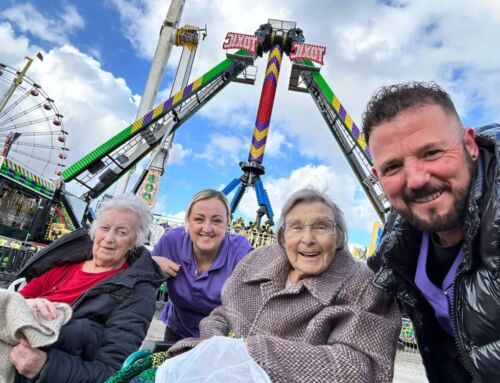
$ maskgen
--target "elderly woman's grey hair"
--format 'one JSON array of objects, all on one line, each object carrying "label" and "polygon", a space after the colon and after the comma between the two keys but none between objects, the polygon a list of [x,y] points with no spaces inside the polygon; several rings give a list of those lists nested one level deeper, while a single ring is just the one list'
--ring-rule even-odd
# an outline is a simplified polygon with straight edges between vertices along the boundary
[{"label": "elderly woman's grey hair", "polygon": [[91,239],[94,240],[95,236],[95,231],[102,217],[111,210],[129,211],[137,216],[138,220],[138,225],[134,228],[135,232],[135,247],[142,245],[148,237],[150,226],[152,222],[152,214],[150,208],[143,199],[136,195],[130,194],[123,194],[113,197],[113,198],[102,203],[97,213],[97,219],[92,224],[89,231]]},{"label": "elderly woman's grey hair", "polygon": [[341,210],[326,193],[322,192],[311,186],[309,186],[293,193],[283,205],[277,227],[277,239],[280,246],[284,247],[284,232],[286,220],[286,216],[295,205],[304,202],[319,202],[323,203],[330,208],[336,227],[336,233],[339,240],[340,246],[337,250],[343,249],[344,251],[348,251],[348,244],[347,227],[343,213]]},{"label": "elderly woman's grey hair", "polygon": [[213,189],[203,189],[195,194],[189,203],[188,207],[186,211],[185,220],[185,224],[187,224],[193,205],[197,202],[214,198],[220,201],[224,205],[227,215],[228,225],[231,221],[231,210],[230,205],[226,196],[220,191]]}]

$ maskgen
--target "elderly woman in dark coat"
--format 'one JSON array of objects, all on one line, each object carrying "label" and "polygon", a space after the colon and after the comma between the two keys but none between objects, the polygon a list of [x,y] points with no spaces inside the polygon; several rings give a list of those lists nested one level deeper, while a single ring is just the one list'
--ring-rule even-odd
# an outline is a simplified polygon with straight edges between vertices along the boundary
[{"label": "elderly woman in dark coat", "polygon": [[51,320],[57,313],[55,307],[58,301],[70,304],[73,310],[72,319],[62,328],[57,342],[46,349],[31,348],[26,341],[12,348],[9,361],[17,368],[17,382],[33,381],[38,383],[89,382],[95,383],[102,382],[120,368],[125,358],[139,347],[146,334],[155,310],[156,290],[165,278],[160,269],[152,259],[148,250],[141,245],[147,236],[152,217],[148,207],[138,196],[124,195],[105,202],[100,208],[98,218],[92,225],[89,236],[86,230],[78,230],[63,237],[36,254],[19,274],[29,281],[20,292],[27,300],[35,318],[41,316]]},{"label": "elderly woman in dark coat", "polygon": [[249,354],[267,373],[273,382],[392,382],[396,344],[401,324],[399,312],[393,300],[370,284],[374,274],[365,265],[354,260],[347,247],[346,225],[341,211],[326,195],[313,189],[307,188],[294,193],[283,206],[277,235],[280,244],[257,248],[241,261],[222,290],[222,305],[215,309],[200,325],[201,339],[189,338],[176,343],[171,349],[172,353],[181,352],[212,336],[233,334],[245,340]]}]

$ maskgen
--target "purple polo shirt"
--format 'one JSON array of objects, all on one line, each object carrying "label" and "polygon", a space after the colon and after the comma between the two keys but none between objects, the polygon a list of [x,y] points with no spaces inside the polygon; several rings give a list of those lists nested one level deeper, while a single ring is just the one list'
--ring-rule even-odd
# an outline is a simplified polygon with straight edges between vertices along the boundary
[{"label": "purple polo shirt", "polygon": [[221,245],[216,259],[207,272],[196,276],[196,266],[193,255],[193,245],[189,235],[183,227],[177,227],[164,234],[153,250],[152,255],[165,257],[182,266],[176,277],[168,278],[167,283],[169,299],[160,317],[174,332],[184,337],[199,337],[199,322],[205,317],[216,307],[221,305],[221,290],[224,283],[241,259],[251,251],[252,247],[246,238],[241,235],[226,233]]},{"label": "purple polo shirt", "polygon": [[436,318],[441,327],[451,335],[453,335],[453,330],[450,311],[451,305],[453,301],[453,285],[458,267],[463,260],[464,256],[464,252],[462,247],[455,259],[443,281],[442,286],[436,286],[428,277],[426,269],[427,265],[429,242],[429,233],[424,232],[420,249],[415,277],[415,282],[417,286],[426,299],[433,308],[435,313]]}]

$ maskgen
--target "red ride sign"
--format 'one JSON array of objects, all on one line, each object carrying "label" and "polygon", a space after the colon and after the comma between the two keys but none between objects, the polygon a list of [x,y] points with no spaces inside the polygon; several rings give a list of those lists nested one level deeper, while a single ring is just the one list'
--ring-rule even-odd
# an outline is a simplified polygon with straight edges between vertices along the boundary
[{"label": "red ride sign", "polygon": [[243,49],[255,55],[258,40],[256,36],[244,34],[230,32],[227,33],[225,41],[223,45],[223,49]]},{"label": "red ride sign", "polygon": [[292,61],[302,60],[307,59],[305,60],[310,60],[317,63],[321,65],[324,63],[323,58],[326,52],[326,47],[322,46],[315,45],[302,43],[293,43],[291,51],[289,56]]}]

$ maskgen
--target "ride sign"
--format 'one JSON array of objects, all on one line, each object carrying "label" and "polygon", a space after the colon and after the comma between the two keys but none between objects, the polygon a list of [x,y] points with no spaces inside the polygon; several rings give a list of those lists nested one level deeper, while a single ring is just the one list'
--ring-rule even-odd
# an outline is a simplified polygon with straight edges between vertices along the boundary
[{"label": "ride sign", "polygon": [[324,64],[323,58],[326,52],[326,47],[322,46],[302,43],[293,42],[292,47],[289,57],[292,61],[302,60],[307,59],[305,60],[310,60],[319,64],[322,65]]},{"label": "ride sign", "polygon": [[225,41],[223,45],[223,49],[243,49],[255,55],[258,39],[256,36],[244,34],[229,32],[226,36]]}]

